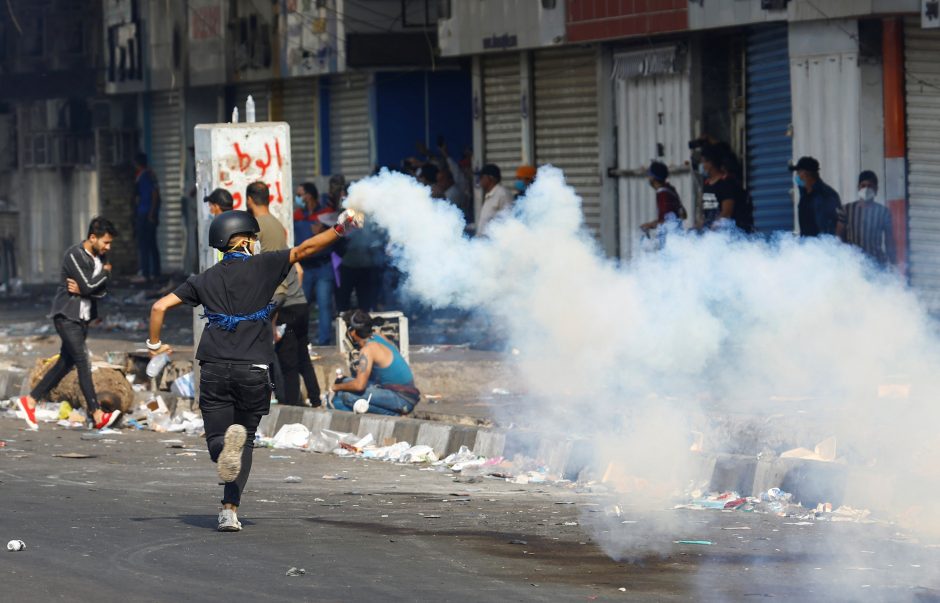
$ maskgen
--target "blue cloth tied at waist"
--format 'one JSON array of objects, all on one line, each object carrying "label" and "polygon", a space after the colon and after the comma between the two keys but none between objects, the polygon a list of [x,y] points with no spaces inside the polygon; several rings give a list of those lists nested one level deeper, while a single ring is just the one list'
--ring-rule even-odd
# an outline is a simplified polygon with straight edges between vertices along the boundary
[{"label": "blue cloth tied at waist", "polygon": [[200,317],[207,319],[210,327],[216,327],[226,331],[234,332],[239,324],[244,321],[259,321],[268,320],[276,307],[276,303],[272,302],[263,308],[250,314],[240,314],[232,315],[221,313],[207,312]]}]

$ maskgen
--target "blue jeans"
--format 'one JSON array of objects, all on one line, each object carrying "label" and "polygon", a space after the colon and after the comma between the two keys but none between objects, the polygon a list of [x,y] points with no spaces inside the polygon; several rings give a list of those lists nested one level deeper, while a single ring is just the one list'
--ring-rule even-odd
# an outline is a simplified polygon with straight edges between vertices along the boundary
[{"label": "blue jeans", "polygon": [[316,342],[319,346],[330,346],[333,338],[332,323],[334,312],[334,301],[335,279],[331,262],[329,261],[321,265],[314,267],[303,266],[303,274],[302,287],[309,304],[316,303],[318,314],[318,328]]},{"label": "blue jeans", "polygon": [[333,400],[333,404],[336,410],[352,412],[354,403],[360,398],[367,399],[371,396],[368,413],[392,416],[398,416],[408,414],[413,410],[415,403],[395,392],[370,384],[363,393],[345,392],[336,392]]},{"label": "blue jeans", "polygon": [[137,215],[136,219],[135,230],[138,245],[139,265],[142,275],[148,279],[159,277],[161,272],[160,263],[160,255],[157,240],[157,225],[150,221],[147,215]]}]

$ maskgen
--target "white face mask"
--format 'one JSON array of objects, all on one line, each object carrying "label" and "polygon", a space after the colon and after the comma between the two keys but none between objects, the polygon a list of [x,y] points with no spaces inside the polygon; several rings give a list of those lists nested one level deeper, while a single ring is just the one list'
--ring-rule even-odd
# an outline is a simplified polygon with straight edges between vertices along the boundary
[{"label": "white face mask", "polygon": [[864,187],[859,189],[858,194],[858,198],[863,201],[870,201],[874,199],[876,195],[876,191],[870,187]]}]

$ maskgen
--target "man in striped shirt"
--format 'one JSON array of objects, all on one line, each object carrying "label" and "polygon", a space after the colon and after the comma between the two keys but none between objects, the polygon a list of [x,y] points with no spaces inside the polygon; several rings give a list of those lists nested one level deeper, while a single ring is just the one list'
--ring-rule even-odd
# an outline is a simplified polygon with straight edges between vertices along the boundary
[{"label": "man in striped shirt", "polygon": [[868,256],[881,265],[893,264],[895,260],[895,246],[890,212],[886,207],[874,201],[878,188],[878,178],[872,170],[864,170],[859,175],[857,200],[845,206],[840,218],[843,223],[842,238],[846,243],[857,246]]}]

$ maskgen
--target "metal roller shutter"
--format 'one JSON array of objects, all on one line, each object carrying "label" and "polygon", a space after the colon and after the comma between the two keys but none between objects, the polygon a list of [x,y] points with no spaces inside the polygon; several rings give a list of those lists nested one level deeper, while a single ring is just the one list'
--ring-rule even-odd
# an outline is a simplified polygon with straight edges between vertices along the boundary
[{"label": "metal roller shutter", "polygon": [[482,62],[483,116],[483,162],[497,164],[508,175],[520,162],[522,155],[521,88],[520,59],[517,53],[513,54],[484,56]]},{"label": "metal roller shutter", "polygon": [[234,101],[239,110],[239,121],[246,122],[245,105],[248,95],[251,95],[255,105],[255,122],[270,121],[271,84],[265,80],[260,82],[242,82],[235,85],[234,92]]},{"label": "metal roller shutter", "polygon": [[597,51],[593,48],[566,48],[536,52],[534,60],[534,106],[535,158],[538,165],[551,164],[563,170],[567,181],[581,197],[585,223],[598,237],[600,231],[601,205],[600,197],[601,181],[599,160],[597,96]]},{"label": "metal roller shutter", "polygon": [[748,33],[746,66],[747,80],[746,124],[747,128],[747,184],[754,203],[754,216],[757,229],[764,232],[779,231],[795,231],[795,213],[792,195],[792,178],[786,165],[793,154],[789,130],[791,122],[790,72],[788,50],[788,35],[786,23],[756,29]]},{"label": "metal roller shutter", "polygon": [[[669,181],[676,189],[691,219],[693,220],[696,206],[691,172],[686,164],[689,155],[688,142],[692,136],[690,78],[687,63],[679,60],[674,73],[649,75],[635,71],[637,67],[656,63],[649,58],[662,53],[663,47],[614,55],[615,62],[630,65],[625,74],[615,73],[615,107],[617,122],[617,158],[620,175],[618,183],[618,224],[620,256],[628,260],[639,249],[644,236],[639,227],[644,223],[655,219],[657,214],[654,191],[649,186],[647,172],[652,159],[668,165],[670,173]],[[669,46],[667,54],[674,55],[677,49]]]},{"label": "metal roller shutter", "polygon": [[160,188],[162,203],[158,236],[161,255],[161,269],[164,274],[183,269],[183,256],[184,234],[182,215],[181,197],[183,193],[183,159],[186,155],[183,140],[183,117],[180,91],[166,91],[151,94],[151,117],[150,164],[157,176]]},{"label": "metal roller shutter", "polygon": [[290,126],[292,178],[295,187],[307,181],[313,181],[318,174],[319,160],[318,103],[318,80],[314,78],[298,78],[285,81],[283,90],[282,113],[282,120],[287,122]]},{"label": "metal roller shutter", "polygon": [[919,21],[909,21],[905,28],[905,55],[909,219],[910,261],[911,284],[919,290],[932,310],[940,310],[940,63],[936,62],[940,54],[940,31],[920,29]]},{"label": "metal roller shutter", "polygon": [[359,179],[370,174],[373,168],[372,161],[371,126],[369,102],[369,79],[367,75],[357,74],[348,74],[332,78],[330,87],[329,112],[330,136],[330,167],[332,174],[343,174],[348,181]]}]

